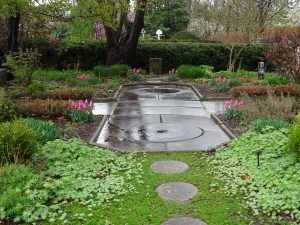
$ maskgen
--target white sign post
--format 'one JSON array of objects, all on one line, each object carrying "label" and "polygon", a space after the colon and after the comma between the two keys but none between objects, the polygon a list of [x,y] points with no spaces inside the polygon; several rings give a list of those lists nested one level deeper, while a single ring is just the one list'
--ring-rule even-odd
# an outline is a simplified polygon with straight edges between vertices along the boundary
[{"label": "white sign post", "polygon": [[159,28],[156,32],[157,38],[159,40],[161,40],[161,36],[163,33]]},{"label": "white sign post", "polygon": [[141,32],[143,38],[145,38],[146,30],[143,28]]}]

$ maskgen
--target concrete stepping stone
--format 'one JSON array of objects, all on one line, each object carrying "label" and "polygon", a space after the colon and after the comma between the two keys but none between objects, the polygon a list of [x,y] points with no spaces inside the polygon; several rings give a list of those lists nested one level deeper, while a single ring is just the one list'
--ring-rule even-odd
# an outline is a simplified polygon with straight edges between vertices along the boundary
[{"label": "concrete stepping stone", "polygon": [[154,172],[166,174],[180,173],[186,171],[189,167],[188,165],[182,162],[178,161],[174,161],[170,160],[171,161],[158,161],[152,164],[151,167],[151,168]]},{"label": "concrete stepping stone", "polygon": [[162,225],[207,225],[207,224],[197,219],[195,219],[188,217],[181,217],[177,218],[173,218],[166,221],[161,224]]},{"label": "concrete stepping stone", "polygon": [[179,202],[183,204],[187,204],[189,200],[190,200],[196,195],[198,191],[196,187],[193,185],[188,183],[180,182],[171,182],[169,183],[163,184],[158,187],[157,187],[156,191],[160,197],[168,201],[175,201]]}]

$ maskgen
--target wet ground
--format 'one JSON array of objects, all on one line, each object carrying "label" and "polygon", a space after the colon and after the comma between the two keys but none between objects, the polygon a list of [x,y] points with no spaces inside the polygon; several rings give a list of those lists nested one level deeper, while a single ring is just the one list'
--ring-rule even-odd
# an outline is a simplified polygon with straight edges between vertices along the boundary
[{"label": "wet ground", "polygon": [[119,150],[124,152],[137,151],[151,152],[160,151],[178,151],[201,150],[207,150],[230,140],[228,136],[210,118],[210,113],[216,113],[221,112],[224,108],[222,103],[201,102],[198,94],[189,86],[183,86],[160,84],[153,84],[151,85],[125,86],[121,91],[119,96],[116,102],[97,105],[95,105],[94,114],[106,114],[110,115],[106,121],[95,141],[99,145],[105,147]]}]

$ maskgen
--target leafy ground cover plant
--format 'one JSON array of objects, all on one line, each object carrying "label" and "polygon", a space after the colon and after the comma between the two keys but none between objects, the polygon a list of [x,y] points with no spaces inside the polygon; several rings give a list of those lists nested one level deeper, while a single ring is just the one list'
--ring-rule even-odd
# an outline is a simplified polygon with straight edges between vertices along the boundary
[{"label": "leafy ground cover plant", "polygon": [[56,127],[54,123],[50,121],[46,121],[38,120],[30,118],[26,118],[21,120],[26,126],[27,127],[34,131],[36,135],[38,141],[43,144],[49,141],[52,141],[60,137],[61,131]]},{"label": "leafy ground cover plant", "polygon": [[73,100],[88,99],[92,99],[95,93],[94,89],[88,88],[67,88],[61,89],[62,88],[58,89],[48,90],[45,95],[46,98],[62,100],[69,100],[69,99]]},{"label": "leafy ground cover plant", "polygon": [[[30,199],[28,194],[29,193],[25,194],[27,189],[33,188],[34,185],[37,184],[40,179],[40,176],[30,168],[24,165],[17,165],[13,164],[0,168],[0,184],[1,182],[0,191],[0,220],[6,219],[17,222],[20,221],[24,214],[26,214],[26,210],[31,207],[32,203],[32,199]],[[35,198],[35,203],[41,204],[44,202],[37,202],[38,198]]]},{"label": "leafy ground cover plant", "polygon": [[[20,191],[25,200],[19,196],[13,199],[14,205],[0,205],[0,214],[3,219],[11,219],[28,223],[36,222],[42,219],[46,219],[51,223],[67,223],[71,218],[74,220],[85,220],[89,217],[93,216],[92,209],[96,207],[104,208],[105,205],[114,202],[118,202],[120,196],[135,192],[136,190],[132,183],[138,184],[141,180],[141,166],[136,160],[133,154],[123,155],[119,155],[111,151],[103,149],[89,147],[79,139],[72,139],[68,141],[57,140],[46,144],[36,156],[36,162],[43,163],[39,166],[43,175],[42,179],[38,180],[33,176],[22,178],[24,184]],[[81,214],[72,213],[67,207],[73,204],[78,204],[85,207],[90,212]],[[20,209],[13,214],[9,213],[17,205]],[[31,204],[27,204],[27,199],[30,199]],[[6,183],[13,183],[13,180]],[[0,197],[6,198],[4,195]]]},{"label": "leafy ground cover plant", "polygon": [[94,120],[93,109],[93,102],[91,101],[86,100],[84,101],[81,100],[77,102],[72,102],[72,109],[70,113],[71,120],[76,123],[81,122],[91,122]]},{"label": "leafy ground cover plant", "polygon": [[[230,144],[227,148],[223,147],[218,149],[215,156],[210,162],[212,174],[219,179],[225,182],[225,189],[229,195],[233,196],[241,190],[243,193],[244,205],[252,210],[255,215],[265,214],[274,218],[286,219],[295,221],[299,221],[300,217],[299,202],[300,196],[299,191],[300,164],[296,160],[295,154],[291,154],[285,147],[285,143],[287,139],[287,129],[275,130],[270,130],[266,128],[263,133],[257,133],[252,131],[248,132],[239,139]],[[260,163],[258,167],[257,154],[260,153]]]},{"label": "leafy ground cover plant", "polygon": [[295,152],[297,155],[299,162],[300,160],[300,113],[299,113],[296,118],[294,123],[289,132],[288,137],[287,144],[287,148],[293,152]]},{"label": "leafy ground cover plant", "polygon": [[186,65],[182,65],[178,67],[178,76],[181,78],[185,78],[194,79],[203,77],[207,77],[211,76],[213,72],[213,68],[212,67],[207,65],[195,66]]},{"label": "leafy ground cover plant", "polygon": [[287,122],[283,120],[277,119],[273,119],[261,118],[263,119],[258,119],[254,121],[251,122],[249,126],[249,130],[259,133],[263,133],[264,131],[268,126],[269,129],[267,130],[279,130],[283,128],[287,128],[286,129],[290,127],[290,123]]},{"label": "leafy ground cover plant", "polygon": [[35,132],[27,127],[19,120],[14,121],[0,124],[0,165],[15,163],[18,164],[22,163],[31,158],[35,152],[37,148],[37,141]]}]

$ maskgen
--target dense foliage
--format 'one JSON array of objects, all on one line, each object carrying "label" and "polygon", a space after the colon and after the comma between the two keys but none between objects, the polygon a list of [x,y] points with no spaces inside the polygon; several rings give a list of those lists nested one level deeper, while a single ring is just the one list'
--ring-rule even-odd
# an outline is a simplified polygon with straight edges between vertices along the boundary
[{"label": "dense foliage", "polygon": [[38,141],[43,144],[49,141],[52,141],[60,137],[61,132],[55,125],[54,123],[50,121],[46,121],[38,120],[30,118],[26,118],[21,120],[22,122],[23,123],[35,133]]},{"label": "dense foliage", "polygon": [[[289,152],[285,147],[285,143],[287,139],[287,129],[275,130],[266,128],[263,133],[248,132],[239,139],[235,141],[226,148],[223,147],[217,150],[215,157],[210,163],[212,167],[213,174],[225,182],[225,187],[228,193],[232,195],[242,191],[244,195],[244,202],[246,206],[253,210],[253,214],[257,215],[263,213],[273,217],[276,216],[283,217],[287,215],[298,220],[300,219],[299,202],[300,197],[299,189],[300,165],[296,158],[295,154]],[[257,154],[260,153],[260,164],[258,167]]]},{"label": "dense foliage", "polygon": [[19,164],[24,162],[32,157],[35,152],[37,148],[37,144],[36,133],[21,122],[21,121],[16,120],[14,121],[0,124],[0,165],[14,163]]},{"label": "dense foliage", "polygon": [[297,116],[294,124],[290,130],[288,135],[287,148],[296,153],[298,157],[299,161],[300,159],[300,114],[297,115]]},{"label": "dense foliage", "polygon": [[[214,67],[216,71],[223,70],[227,68],[229,52],[225,45],[218,43],[174,42],[140,42],[133,60],[133,67],[141,67],[147,69],[149,65],[149,58],[154,57],[161,57],[163,60],[163,71],[167,71],[171,69],[176,68],[181,65],[209,65]],[[22,47],[34,47],[38,49],[40,54],[42,54],[41,63],[46,66],[65,69],[72,68],[79,68],[84,70],[91,69],[95,66],[106,64],[106,43],[102,41],[88,40],[84,41],[72,40],[66,41],[50,42],[43,40],[22,41]],[[243,59],[242,68],[249,70],[253,70],[257,68],[257,62],[261,60],[265,47],[261,45],[251,45],[242,52],[241,56]]]},{"label": "dense foliage", "polygon": [[279,130],[283,128],[289,128],[291,124],[283,120],[277,119],[273,119],[263,118],[261,119],[255,120],[249,125],[249,129],[252,131],[259,133],[264,133],[264,130],[268,127],[270,128],[267,130]]},{"label": "dense foliage", "polygon": [[209,77],[213,72],[213,68],[207,65],[196,66],[184,65],[180,65],[182,66],[178,67],[178,76],[181,78],[188,78],[193,79]]},{"label": "dense foliage", "polygon": [[166,36],[169,37],[176,32],[181,31],[186,29],[189,22],[189,18],[187,7],[187,1],[183,0],[153,0],[148,3],[146,10],[145,19],[145,28],[148,35],[155,36],[157,29],[161,29]]},{"label": "dense foliage", "polygon": [[[94,148],[90,148],[80,140],[76,139],[66,141],[59,140],[47,143],[36,157],[37,162],[40,162],[43,176],[40,177],[36,175],[28,168],[24,166],[20,167],[6,167],[1,170],[0,179],[4,181],[0,188],[1,192],[0,201],[0,219],[10,219],[16,221],[23,221],[29,223],[43,219],[47,219],[53,223],[65,222],[70,221],[70,212],[65,207],[72,203],[78,203],[85,206],[89,209],[99,206],[103,207],[107,203],[118,200],[120,196],[136,190],[132,183],[133,181],[140,182],[140,165],[134,159],[132,154],[121,156],[108,150]],[[73,214],[71,219],[83,219],[93,215],[92,213],[86,214]]]}]

